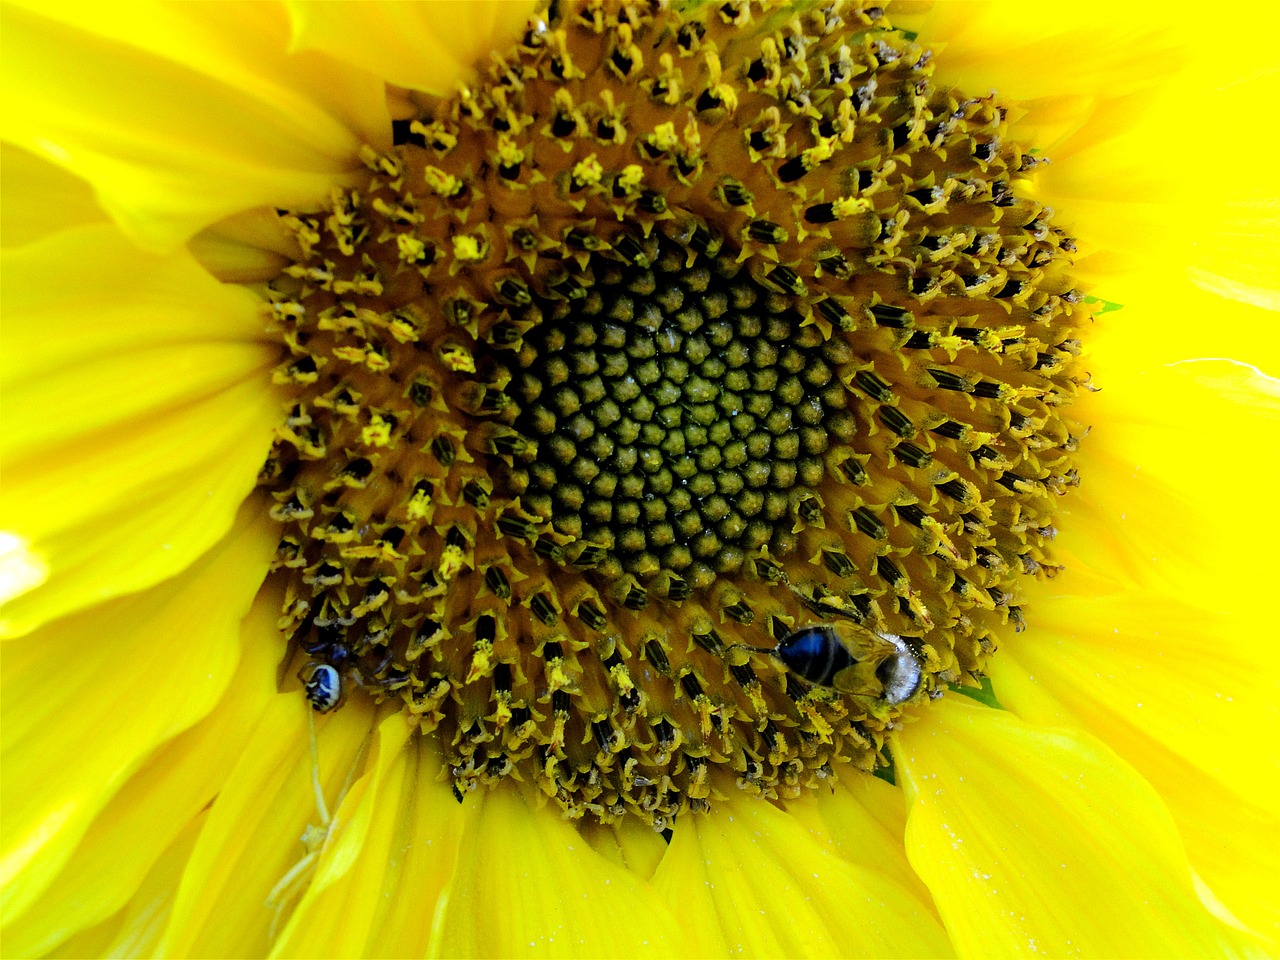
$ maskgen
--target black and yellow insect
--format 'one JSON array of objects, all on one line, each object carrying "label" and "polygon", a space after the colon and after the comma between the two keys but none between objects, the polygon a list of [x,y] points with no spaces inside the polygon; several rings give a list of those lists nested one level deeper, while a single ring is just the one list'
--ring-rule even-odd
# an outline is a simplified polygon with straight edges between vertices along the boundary
[{"label": "black and yellow insect", "polygon": [[[807,625],[787,635],[777,646],[776,653],[789,670],[812,683],[848,693],[866,695],[880,688],[875,695],[890,705],[900,704],[914,695],[921,685],[922,673],[918,662],[903,639],[897,635],[875,632],[846,623],[833,624],[823,623]],[[875,657],[886,644],[893,649],[876,662]],[[855,657],[853,649],[865,650],[870,656]]]}]

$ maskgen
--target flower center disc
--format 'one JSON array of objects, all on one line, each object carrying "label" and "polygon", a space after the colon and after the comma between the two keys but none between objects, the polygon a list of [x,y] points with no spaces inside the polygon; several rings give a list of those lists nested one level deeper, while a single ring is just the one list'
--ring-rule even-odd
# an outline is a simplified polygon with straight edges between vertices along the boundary
[{"label": "flower center disc", "polygon": [[275,565],[288,580],[282,631],[309,658],[301,672],[314,707],[329,710],[347,695],[394,701],[443,746],[458,793],[518,772],[576,816],[640,815],[661,829],[684,807],[703,808],[732,784],[772,798],[793,796],[850,764],[868,771],[883,763],[882,735],[907,704],[980,675],[1003,623],[1021,624],[1014,576],[1048,571],[1055,497],[1075,481],[1070,456],[1083,430],[1061,413],[1081,382],[1076,326],[1087,317],[1067,275],[1072,244],[1018,188],[1035,161],[1007,138],[999,105],[933,84],[930,58],[872,7],[721,4],[687,14],[640,5],[589,5],[532,28],[480,85],[395,124],[397,146],[387,155],[367,150],[360,184],[335,190],[324,213],[282,215],[302,253],[269,287],[275,328],[290,353],[275,375],[295,396],[263,477],[285,530]]}]

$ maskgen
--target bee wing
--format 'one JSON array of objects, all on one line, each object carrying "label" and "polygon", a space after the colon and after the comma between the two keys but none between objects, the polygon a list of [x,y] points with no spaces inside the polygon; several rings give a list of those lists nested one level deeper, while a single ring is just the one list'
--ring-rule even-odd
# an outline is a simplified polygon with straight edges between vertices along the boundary
[{"label": "bee wing", "polygon": [[856,662],[835,675],[832,685],[843,692],[880,699],[890,706],[895,706],[911,698],[919,688],[923,679],[923,673],[917,660],[905,641],[899,635],[876,632],[852,624],[840,623],[838,631],[842,642]]}]

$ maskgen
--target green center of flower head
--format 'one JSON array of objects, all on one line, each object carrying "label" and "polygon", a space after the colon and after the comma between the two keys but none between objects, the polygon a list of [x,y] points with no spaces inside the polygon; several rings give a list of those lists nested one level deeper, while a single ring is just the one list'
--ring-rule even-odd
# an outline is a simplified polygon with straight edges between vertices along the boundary
[{"label": "green center of flower head", "polygon": [[1045,550],[1081,428],[1061,415],[1080,382],[1076,328],[1086,315],[1068,277],[1070,242],[1018,187],[1035,161],[1008,139],[1000,105],[934,84],[929,56],[873,7],[721,4],[684,13],[595,3],[538,22],[479,85],[395,124],[395,149],[365,155],[368,171],[356,188],[336,189],[324,213],[284,215],[304,255],[270,285],[275,327],[290,352],[276,374],[296,395],[263,477],[285,530],[275,565],[288,584],[281,629],[295,648],[311,704],[327,711],[349,696],[394,702],[441,745],[458,793],[514,774],[539,786],[572,816],[636,814],[662,828],[683,808],[704,808],[732,785],[773,798],[790,797],[851,766],[869,771],[884,763],[883,735],[902,712],[952,683],[975,683],[1007,624],[1021,625],[1014,578],[1053,569]]}]

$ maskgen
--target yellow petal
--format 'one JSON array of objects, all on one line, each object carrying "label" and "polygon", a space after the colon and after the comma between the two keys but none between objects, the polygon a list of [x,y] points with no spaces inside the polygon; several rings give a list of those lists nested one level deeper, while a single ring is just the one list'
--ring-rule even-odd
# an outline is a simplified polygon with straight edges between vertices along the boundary
[{"label": "yellow petal", "polygon": [[452,874],[461,831],[461,810],[449,787],[439,777],[440,761],[432,745],[413,736],[402,715],[394,714],[383,720],[378,729],[377,757],[364,781],[350,791],[334,814],[340,827],[321,855],[314,878],[273,947],[272,956],[411,956],[424,954],[430,932],[430,917],[440,892]]},{"label": "yellow petal", "polygon": [[913,867],[929,887],[957,950],[963,956],[1004,956],[1039,953],[1055,956],[1237,956],[1244,944],[1199,904],[1176,826],[1151,786],[1103,745],[1082,732],[1029,725],[1008,713],[945,697],[894,737],[894,756],[910,804],[905,844]]},{"label": "yellow petal", "polygon": [[[56,957],[80,958],[89,957],[133,957],[156,956],[160,938],[169,917],[180,878],[207,815],[203,811],[184,826],[176,838],[156,861],[143,879],[130,903],[115,915],[91,928],[84,929],[47,955]],[[10,956],[30,956],[27,952],[10,949]],[[14,941],[6,940],[6,947],[14,948]]]},{"label": "yellow petal", "polygon": [[103,601],[151,586],[186,568],[231,526],[237,505],[250,493],[271,440],[272,424],[280,416],[273,399],[256,376],[197,405],[156,420],[128,435],[79,441],[64,457],[7,464],[2,526],[28,540],[49,566],[50,576],[39,587],[8,602],[0,633],[19,636],[50,620]]},{"label": "yellow petal", "polygon": [[449,94],[457,83],[468,78],[476,65],[487,63],[490,51],[503,52],[518,41],[537,5],[533,0],[438,0],[429,4],[355,0],[313,3],[302,0],[286,0],[294,22],[293,49],[319,51],[377,74],[396,85],[439,95]]},{"label": "yellow petal", "polygon": [[1135,112],[1186,64],[1181,52],[1188,40],[1174,18],[1157,18],[1138,5],[1113,5],[1100,0],[1073,3],[1053,10],[1015,0],[989,0],[983,3],[894,4],[889,15],[895,23],[920,33],[920,42],[938,50],[934,61],[938,78],[977,96],[995,90],[1003,102],[1011,105],[1012,134],[1020,141],[1048,154],[1056,167],[1082,146],[1116,134],[1116,122],[1131,126]]},{"label": "yellow petal", "polygon": [[[845,816],[829,811],[839,822],[838,830],[813,829],[816,813],[808,804],[822,805],[829,797],[799,802],[801,817],[745,795],[733,788],[711,816],[685,816],[676,825],[670,849],[652,881],[678,914],[685,918],[690,955],[805,956],[950,956],[952,951],[935,914],[918,896],[919,884],[905,880],[901,843],[886,843],[882,826],[855,802],[841,805]],[[855,852],[828,839],[836,833],[872,841],[869,849]]]},{"label": "yellow petal", "polygon": [[229,217],[194,236],[187,247],[203,268],[224,283],[249,284],[264,283],[278,276],[289,263],[303,258],[296,241],[282,230],[278,215],[274,209],[260,208]]},{"label": "yellow petal", "polygon": [[448,956],[688,956],[687,913],[678,919],[644,881],[594,851],[552,805],[538,807],[511,787],[470,794],[465,801],[465,827],[453,877],[437,905],[430,954]]},{"label": "yellow petal", "polygon": [[[191,822],[213,801],[240,757],[241,750],[267,703],[277,695],[275,675],[283,650],[276,623],[282,599],[281,590],[262,590],[243,624],[240,662],[221,700],[208,716],[188,730],[156,749],[95,817],[70,859],[38,900],[2,934],[9,953],[15,956],[41,956],[78,931],[122,921],[119,912],[145,895],[149,875]],[[58,949],[74,952],[78,935]],[[113,926],[107,933],[116,938],[118,931]]]},{"label": "yellow petal", "polygon": [[[1280,162],[1274,152],[1275,133],[1259,130],[1256,175],[1234,176],[1223,145],[1271,111],[1280,90],[1280,54],[1269,49],[1254,57],[1223,57],[1209,44],[1190,42],[1181,55],[1191,61],[1174,82],[1162,85],[1158,96],[1114,137],[1085,147],[1067,163],[1046,172],[1047,199],[1079,220],[1081,232],[1092,242],[1127,251],[1135,265],[1146,263],[1155,283],[1183,282],[1187,270],[1199,284],[1234,284],[1251,290],[1250,301],[1276,309],[1276,292],[1280,287],[1280,238],[1274,230]],[[1275,8],[1238,13],[1263,35],[1280,28]],[[1203,176],[1186,176],[1188,170],[1203,171]]]},{"label": "yellow petal", "polygon": [[637,817],[629,816],[608,825],[591,819],[579,824],[579,832],[597,852],[645,880],[651,879],[667,850],[667,844],[662,835]]},{"label": "yellow petal", "polygon": [[106,599],[151,586],[185,568],[226,532],[238,506],[254,485],[280,417],[281,403],[267,381],[278,351],[261,342],[261,306],[246,290],[218,285],[185,255],[158,257],[141,253],[108,225],[62,232],[4,255],[4,314],[0,371],[6,401],[0,414],[0,450],[6,470],[0,498],[0,527],[49,577],[6,604],[0,634],[19,635],[50,619]]},{"label": "yellow petal", "polygon": [[[1186,843],[1190,859],[1196,872],[1197,888],[1203,902],[1224,921],[1264,937],[1273,956],[1280,941],[1280,906],[1275,895],[1275,844],[1259,843],[1259,838],[1280,836],[1280,821],[1271,813],[1243,803],[1217,785],[1188,775],[1185,769],[1151,774],[1152,783],[1177,783],[1163,792]],[[1230,824],[1230,830],[1219,829],[1222,823]]]},{"label": "yellow petal", "polygon": [[[1083,698],[1089,713],[1077,721],[1109,742],[1166,796],[1193,850],[1193,861],[1215,888],[1238,890],[1221,895],[1254,925],[1268,928],[1240,876],[1256,876],[1259,865],[1246,855],[1235,873],[1200,866],[1206,862],[1229,863],[1217,848],[1237,836],[1197,843],[1189,830],[1212,831],[1209,802],[1180,796],[1210,775],[1232,785],[1217,809],[1254,825],[1274,818],[1275,747],[1257,740],[1276,725],[1267,630],[1258,628],[1270,618],[1270,551],[1280,528],[1272,511],[1248,511],[1235,522],[1230,505],[1243,478],[1274,476],[1280,466],[1280,393],[1274,382],[1239,364],[1200,362],[1127,371],[1117,350],[1104,350],[1107,390],[1084,403],[1096,425],[1081,454],[1082,490],[1068,501],[1056,549],[1068,568],[1055,581],[1026,586],[1031,631],[1007,652],[1016,660],[1027,650],[1027,670],[1046,683],[1068,684],[1056,697]],[[1050,667],[1051,654],[1035,644],[1043,632],[1056,652],[1062,636],[1084,637],[1092,669],[1063,644],[1061,680]],[[1134,659],[1131,645],[1109,652],[1115,629],[1144,647],[1150,662]],[[1097,700],[1102,688],[1131,693],[1110,704]],[[1111,731],[1118,712],[1141,726]],[[1197,704],[1165,701],[1185,693]],[[1168,671],[1181,674],[1169,687],[1164,678]],[[1015,709],[1027,709],[1024,690]],[[1043,721],[1043,712],[1023,715]]]},{"label": "yellow petal", "polygon": [[[1046,724],[1069,721],[1106,739],[1109,746],[1144,773],[1143,760],[1168,750],[1194,768],[1200,778],[1214,778],[1244,800],[1280,815],[1275,785],[1280,782],[1280,750],[1273,733],[1280,728],[1280,684],[1266,665],[1271,655],[1271,640],[1252,629],[1262,611],[1238,615],[1201,609],[1164,594],[1132,591],[1103,596],[1060,596],[1036,605],[1036,626],[1002,651],[992,666],[1007,683],[998,684],[1002,704],[1027,719]],[[1031,707],[1031,687],[1060,704],[1059,712]]]},{"label": "yellow petal", "polygon": [[0,369],[5,395],[4,428],[0,451],[8,465],[46,445],[201,401],[278,360],[280,347],[268,345],[263,301],[245,289],[216,282],[186,253],[160,257],[142,252],[110,225],[102,224],[60,232],[0,257],[5,279],[2,298],[5,321],[1,335]]},{"label": "yellow petal", "polygon": [[[765,946],[776,942],[766,923],[754,924],[746,931],[726,930],[726,926],[733,926],[738,919],[733,912],[721,919],[722,899],[728,899],[732,908],[732,893],[742,894],[740,887],[745,878],[737,874],[747,859],[735,863],[729,875],[723,875],[724,864],[715,860],[704,848],[702,837],[704,830],[713,837],[719,826],[702,817],[686,819],[673,834],[669,848],[652,879],[653,886],[668,904],[674,905],[685,922],[683,941],[687,954],[693,956],[720,956],[756,953],[765,957],[778,951]],[[735,885],[728,895],[720,894],[726,883]],[[721,811],[721,822],[728,822],[728,811]]]},{"label": "yellow petal", "polygon": [[[1189,33],[1199,27],[1186,18],[1163,18],[1180,40],[1175,58],[1184,62],[1175,75],[1159,84],[1153,96],[1110,117],[1110,125],[1091,121],[1070,148],[1057,155],[1041,177],[1044,200],[1054,206],[1081,236],[1082,250],[1111,250],[1105,284],[1100,283],[1099,295],[1125,303],[1127,294],[1105,293],[1144,279],[1180,311],[1193,311],[1182,292],[1191,285],[1276,310],[1279,285],[1280,238],[1275,229],[1279,161],[1273,148],[1275,134],[1260,129],[1255,175],[1235,176],[1225,145],[1270,112],[1280,91],[1280,53],[1260,49],[1254,57],[1228,57]],[[1252,4],[1231,11],[1263,36],[1280,29],[1276,8]]]},{"label": "yellow petal", "polygon": [[[1108,345],[1096,358],[1103,391],[1080,400],[1078,417],[1093,426],[1077,458],[1082,479],[1079,491],[1066,499],[1055,551],[1073,577],[1093,578],[1105,592],[1107,584],[1149,587],[1186,597],[1206,607],[1222,607],[1226,596],[1244,607],[1271,594],[1271,547],[1280,532],[1280,518],[1272,511],[1247,508],[1241,485],[1264,484],[1280,471],[1280,385],[1249,367],[1220,361],[1141,366]],[[1081,594],[1095,588],[1066,580],[1055,589]]]},{"label": "yellow petal", "polygon": [[[1125,756],[1159,793],[1173,817],[1186,847],[1190,864],[1211,892],[1211,899],[1198,887],[1202,900],[1219,917],[1237,922],[1275,942],[1280,942],[1280,907],[1274,895],[1275,846],[1259,840],[1280,835],[1280,821],[1274,812],[1274,802],[1262,808],[1241,798],[1240,793],[1201,772],[1190,760],[1131,729],[1117,726],[1096,732]],[[1072,713],[1063,701],[1053,696],[1052,673],[1027,677],[1021,665],[1003,653],[992,671],[1003,702],[1014,705],[1019,714],[1039,722],[1085,726],[1089,717]],[[1254,775],[1262,785],[1276,782],[1274,759],[1262,752],[1256,765],[1250,761],[1244,773]],[[1223,741],[1232,739],[1236,731],[1223,731]]]},{"label": "yellow petal", "polygon": [[204,559],[170,583],[56,622],[6,647],[3,677],[3,823],[0,829],[0,915],[6,922],[21,913],[47,887],[105,804],[154,749],[207,714],[222,694],[235,669],[239,653],[239,625],[263,577],[278,535],[254,502],[229,537]]},{"label": "yellow petal", "polygon": [[[320,810],[313,779],[306,699],[295,690],[278,695],[269,705],[252,736],[243,742],[240,761],[217,798],[185,871],[159,953],[180,956],[263,956],[269,951],[273,927],[281,929],[314,872],[315,860],[308,847],[317,852],[336,822]],[[320,789],[327,813],[339,808],[344,791],[357,781],[373,728],[373,711],[364,703],[354,702],[315,722]]]},{"label": "yellow petal", "polygon": [[[465,812],[455,799],[447,782],[441,778],[438,757],[430,744],[421,740],[409,743],[397,756],[396,763],[403,766],[403,775],[394,764],[388,770],[386,783],[401,775],[403,793],[395,798],[388,789],[375,813],[378,818],[387,817],[397,845],[389,850],[382,864],[377,861],[376,847],[371,847],[360,865],[367,870],[371,866],[384,870],[381,889],[394,891],[382,897],[364,945],[364,956],[425,956],[432,932],[431,913],[442,889],[453,874]],[[315,912],[310,902],[302,905]],[[388,824],[376,823],[383,830]]]},{"label": "yellow petal", "polygon": [[[1190,212],[1184,227],[1192,247],[1189,278],[1195,285],[1215,294],[1280,312],[1280,189],[1275,181],[1280,174],[1280,161],[1275,154],[1276,135],[1268,129],[1259,133],[1271,141],[1259,152],[1263,166],[1257,177],[1215,176],[1208,185],[1198,186],[1181,181],[1183,206]],[[1267,116],[1280,96],[1280,68],[1273,63],[1269,72],[1261,72],[1242,81],[1211,86],[1197,106],[1206,115],[1214,117],[1217,130],[1249,129],[1259,116]],[[1180,155],[1192,164],[1214,163],[1217,144],[1198,141],[1199,156]],[[1280,17],[1273,7],[1267,13],[1274,30],[1280,29]],[[1173,106],[1166,110],[1165,123],[1177,122]]]},{"label": "yellow petal", "polygon": [[1280,803],[1274,787],[1280,780],[1280,752],[1273,732],[1280,728],[1280,686],[1268,666],[1271,642],[1255,631],[1260,611],[1204,611],[1170,596],[1141,592],[1085,597],[1057,596],[1050,603],[1035,603],[1035,627],[1003,650],[990,669],[1002,703],[1024,719],[1041,725],[1072,726],[1097,735],[1149,781],[1167,804],[1187,844],[1191,863],[1239,919],[1274,937],[1280,936],[1280,910],[1269,893],[1274,866],[1257,838],[1280,835]]},{"label": "yellow petal", "polygon": [[890,9],[892,22],[920,32],[920,43],[940,47],[935,66],[940,75],[978,95],[992,89],[1021,102],[1069,92],[1092,96],[1120,96],[1139,88],[1153,87],[1182,64],[1182,57],[1170,63],[1166,55],[1184,42],[1173,19],[1152,17],[1149,10],[1108,4],[1105,0],[1083,0],[1054,11],[1013,0],[990,0],[968,4],[940,3],[895,5]]},{"label": "yellow petal", "polygon": [[[1011,107],[1012,135],[1050,158],[1035,174],[1036,195],[1056,209],[1057,221],[1077,236],[1082,255],[1077,276],[1097,284],[1093,292],[1114,301],[1131,302],[1112,290],[1143,272],[1159,287],[1181,289],[1190,282],[1275,309],[1280,237],[1265,221],[1275,219],[1276,181],[1280,166],[1270,145],[1275,135],[1255,120],[1271,112],[1280,84],[1280,53],[1265,45],[1246,56],[1228,56],[1219,45],[1203,42],[1203,23],[1194,18],[1156,17],[1142,4],[1075,3],[1050,9],[1014,0],[983,3],[934,3],[921,14],[913,3],[893,7],[892,18],[920,32],[922,42],[936,43],[938,76],[977,93],[995,88]],[[1280,28],[1276,6],[1253,2],[1232,6],[1230,18],[1267,37]],[[1230,148],[1240,130],[1256,130],[1251,175],[1234,175]]]},{"label": "yellow petal", "polygon": [[[810,821],[810,829],[834,847],[837,853],[854,864],[879,870],[889,881],[918,902],[922,916],[918,923],[927,926],[930,919],[937,928],[937,937],[946,938],[928,890],[911,868],[903,844],[906,826],[906,800],[903,789],[878,778],[850,771],[842,776],[829,797],[820,795],[813,806],[820,818],[818,824]],[[807,814],[809,804],[797,804],[793,812],[803,819]]]},{"label": "yellow petal", "polygon": [[127,5],[35,4],[31,10],[5,6],[6,55],[0,67],[4,93],[5,138],[81,176],[93,186],[103,206],[135,240],[153,249],[171,250],[202,228],[235,212],[268,204],[299,208],[326,195],[334,175],[355,168],[360,143],[389,146],[389,122],[381,80],[313,53],[287,54],[290,27],[284,9],[273,3],[174,5],[136,3]]},{"label": "yellow petal", "polygon": [[7,531],[0,531],[0,602],[37,588],[48,579],[49,570],[47,560],[35,550],[28,539]]},{"label": "yellow petal", "polygon": [[35,154],[6,143],[0,143],[0,191],[3,195],[3,202],[0,206],[0,244],[4,247],[21,246],[61,230],[86,224],[105,221],[106,215],[95,199],[92,191],[87,183]]}]

